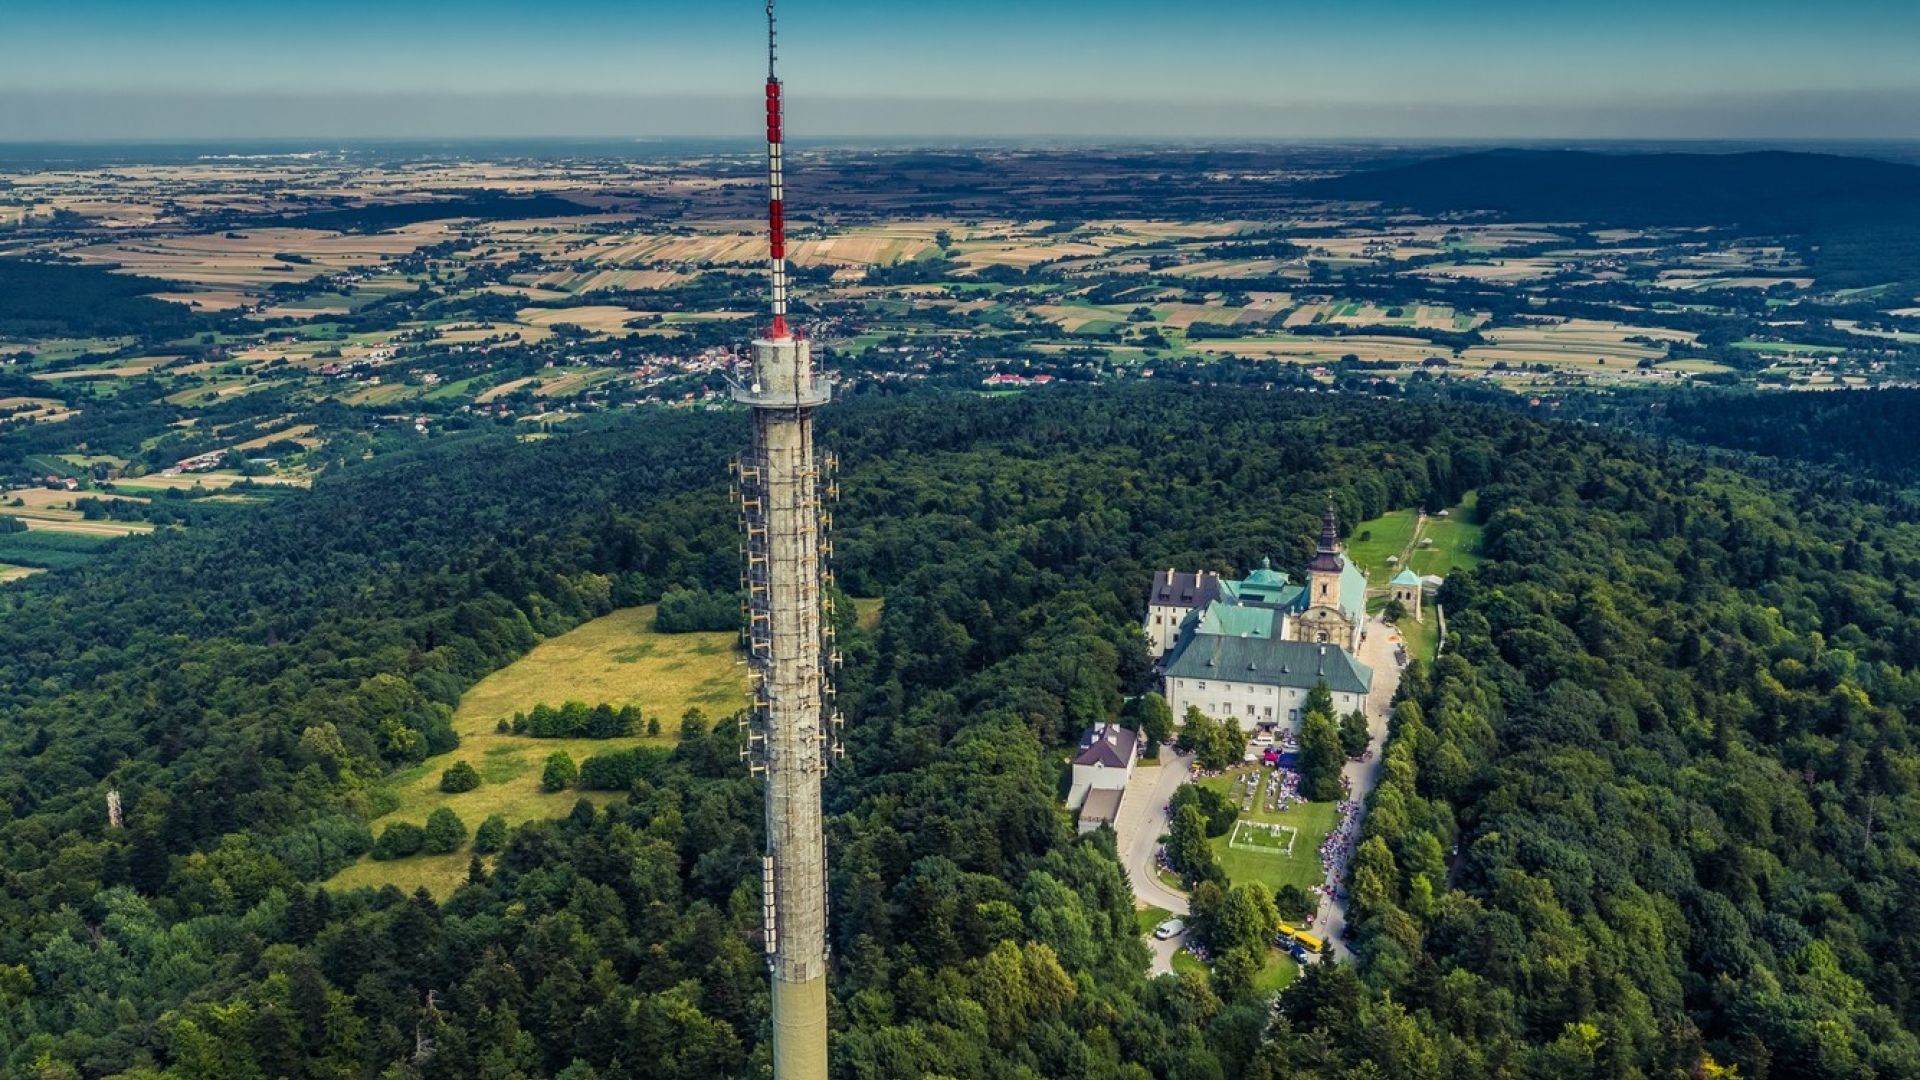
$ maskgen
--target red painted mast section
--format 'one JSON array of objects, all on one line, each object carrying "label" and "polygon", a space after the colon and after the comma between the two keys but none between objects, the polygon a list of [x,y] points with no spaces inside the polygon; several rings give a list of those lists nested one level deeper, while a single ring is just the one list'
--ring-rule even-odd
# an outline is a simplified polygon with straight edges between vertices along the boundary
[{"label": "red painted mast section", "polygon": [[766,86],[766,100],[769,153],[769,195],[770,256],[773,319],[769,337],[774,340],[789,339],[792,335],[787,320],[788,285],[784,227],[782,86],[775,72],[776,44],[773,2],[769,0],[767,11],[769,23],[769,75]]}]

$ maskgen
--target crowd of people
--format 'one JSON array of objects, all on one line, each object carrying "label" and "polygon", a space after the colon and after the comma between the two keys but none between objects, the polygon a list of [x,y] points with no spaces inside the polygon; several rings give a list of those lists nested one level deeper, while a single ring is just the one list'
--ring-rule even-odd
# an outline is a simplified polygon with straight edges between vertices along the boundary
[{"label": "crowd of people", "polygon": [[[1339,821],[1320,847],[1320,857],[1327,881],[1343,882],[1357,837],[1360,803],[1350,800],[1343,800],[1338,803]],[[1339,899],[1344,891],[1344,885],[1334,886],[1323,882],[1314,888],[1322,895],[1330,899]]]}]

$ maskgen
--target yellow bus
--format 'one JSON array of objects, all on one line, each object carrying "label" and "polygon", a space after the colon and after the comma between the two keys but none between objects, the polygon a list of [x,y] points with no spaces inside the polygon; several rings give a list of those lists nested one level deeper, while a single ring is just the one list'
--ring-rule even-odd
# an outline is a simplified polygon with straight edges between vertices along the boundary
[{"label": "yellow bus", "polygon": [[1312,953],[1319,953],[1323,945],[1322,939],[1312,934],[1283,923],[1280,932],[1282,937],[1296,942]]}]

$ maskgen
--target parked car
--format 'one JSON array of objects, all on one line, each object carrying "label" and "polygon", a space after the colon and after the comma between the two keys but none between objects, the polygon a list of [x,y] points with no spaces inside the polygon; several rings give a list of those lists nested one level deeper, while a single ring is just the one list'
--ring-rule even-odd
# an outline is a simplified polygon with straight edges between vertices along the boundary
[{"label": "parked car", "polygon": [[1184,921],[1177,918],[1171,918],[1158,925],[1152,934],[1156,940],[1167,940],[1183,933],[1186,928]]}]

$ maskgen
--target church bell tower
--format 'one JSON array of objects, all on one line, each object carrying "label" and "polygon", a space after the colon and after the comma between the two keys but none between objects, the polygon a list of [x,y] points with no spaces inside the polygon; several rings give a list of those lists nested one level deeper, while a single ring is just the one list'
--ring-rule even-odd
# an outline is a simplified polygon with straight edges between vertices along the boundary
[{"label": "church bell tower", "polygon": [[1323,516],[1321,534],[1315,558],[1308,564],[1309,578],[1309,608],[1339,608],[1341,595],[1341,577],[1346,565],[1338,541],[1337,520],[1334,506],[1330,502]]}]

